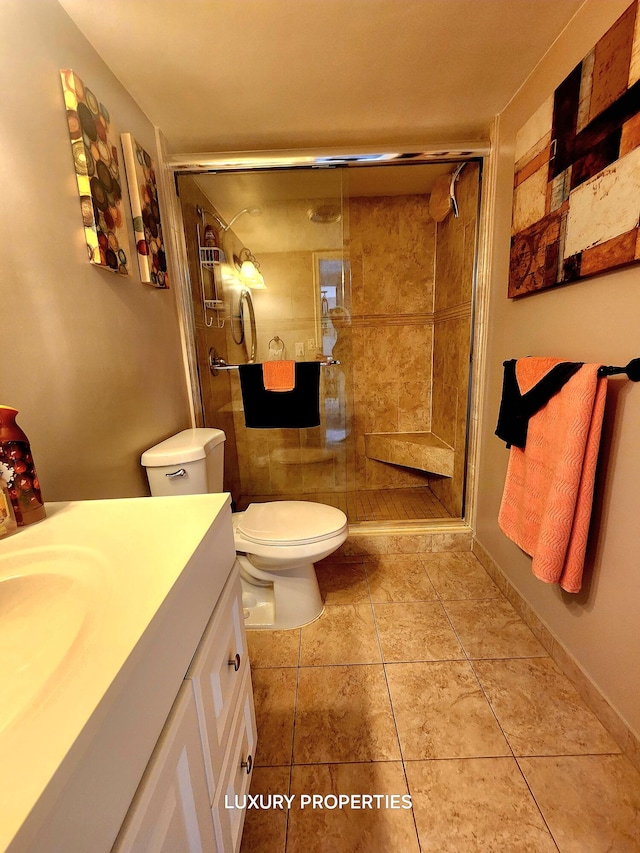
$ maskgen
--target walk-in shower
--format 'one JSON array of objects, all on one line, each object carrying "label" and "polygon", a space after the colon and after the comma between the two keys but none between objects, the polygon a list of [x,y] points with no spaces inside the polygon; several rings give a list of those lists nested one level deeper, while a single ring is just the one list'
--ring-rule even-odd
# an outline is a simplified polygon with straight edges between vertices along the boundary
[{"label": "walk-in shower", "polygon": [[[390,522],[394,524],[464,516],[470,375],[481,161],[419,163],[400,157],[391,165],[375,160],[373,165],[323,164],[322,168],[250,169],[179,175],[178,184],[193,297],[193,313],[203,424],[225,429],[227,486],[240,510],[253,501],[309,498],[343,508],[351,523]],[[324,362],[320,385],[321,426],[302,429],[250,429],[245,426],[238,370],[211,370],[212,356],[231,365],[277,358]],[[216,246],[211,269],[202,271],[202,235],[207,227],[213,230]],[[259,269],[264,284],[257,287],[241,272],[245,256]],[[217,304],[214,324],[202,323],[201,300]],[[450,188],[436,206],[438,187]],[[253,307],[254,321],[248,322],[248,303]]]}]

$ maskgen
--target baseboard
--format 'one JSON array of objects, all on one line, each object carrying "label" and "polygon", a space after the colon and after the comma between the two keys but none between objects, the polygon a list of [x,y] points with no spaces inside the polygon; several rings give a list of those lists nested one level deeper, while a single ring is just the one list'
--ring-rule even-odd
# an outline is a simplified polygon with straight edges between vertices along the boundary
[{"label": "baseboard", "polygon": [[349,537],[336,553],[335,557],[352,557],[375,556],[387,554],[408,554],[437,552],[470,551],[472,546],[473,538],[471,530],[462,523],[458,522],[457,529],[452,529],[453,525],[408,526],[402,529],[399,525],[379,527],[375,530],[361,526],[355,527],[350,525]]},{"label": "baseboard", "polygon": [[561,670],[572,683],[585,703],[597,717],[638,771],[640,771],[640,740],[621,717],[561,643],[540,619],[503,573],[495,561],[478,541],[474,539],[471,549],[492,579]]}]

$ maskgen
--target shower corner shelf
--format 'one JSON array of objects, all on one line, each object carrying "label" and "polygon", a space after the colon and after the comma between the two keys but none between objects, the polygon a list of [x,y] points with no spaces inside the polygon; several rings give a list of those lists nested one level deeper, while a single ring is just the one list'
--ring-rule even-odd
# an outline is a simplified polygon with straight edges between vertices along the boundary
[{"label": "shower corner shelf", "polygon": [[399,433],[365,433],[365,453],[368,458],[450,478],[454,476],[455,450],[432,432]]}]

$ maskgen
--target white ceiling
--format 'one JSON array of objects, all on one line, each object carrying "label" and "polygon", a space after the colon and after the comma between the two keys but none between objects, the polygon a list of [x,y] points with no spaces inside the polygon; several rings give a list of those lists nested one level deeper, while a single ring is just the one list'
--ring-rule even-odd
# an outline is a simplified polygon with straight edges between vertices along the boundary
[{"label": "white ceiling", "polygon": [[584,0],[110,0],[98,3],[81,0],[58,0],[147,115],[164,132],[174,153],[338,147],[412,145],[486,139],[489,122],[507,103]]}]

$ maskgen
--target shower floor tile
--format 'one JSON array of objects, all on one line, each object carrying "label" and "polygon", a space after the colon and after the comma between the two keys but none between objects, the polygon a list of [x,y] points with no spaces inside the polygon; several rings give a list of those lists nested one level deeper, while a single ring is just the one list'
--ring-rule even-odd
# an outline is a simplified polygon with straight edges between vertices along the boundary
[{"label": "shower floor tile", "polygon": [[[249,809],[240,853],[311,853],[316,850],[337,853],[511,851],[575,853],[615,850],[640,853],[638,830],[640,777],[563,675],[540,651],[527,629],[472,554],[388,554],[375,558],[352,557],[348,562],[325,560],[320,567],[326,615],[300,631],[249,631],[249,646],[259,740],[250,793],[295,795],[290,809]],[[399,795],[410,792],[412,809],[366,808],[359,804],[334,807],[339,795]],[[333,798],[323,807],[301,809],[302,794]]]},{"label": "shower floor tile", "polygon": [[343,491],[304,493],[291,493],[251,495],[241,495],[236,504],[237,511],[243,511],[251,502],[266,502],[280,500],[300,500],[315,501],[336,507],[345,512],[350,523],[370,521],[394,521],[421,520],[435,518],[451,518],[450,514],[427,486],[395,489],[376,489],[356,491]]}]

